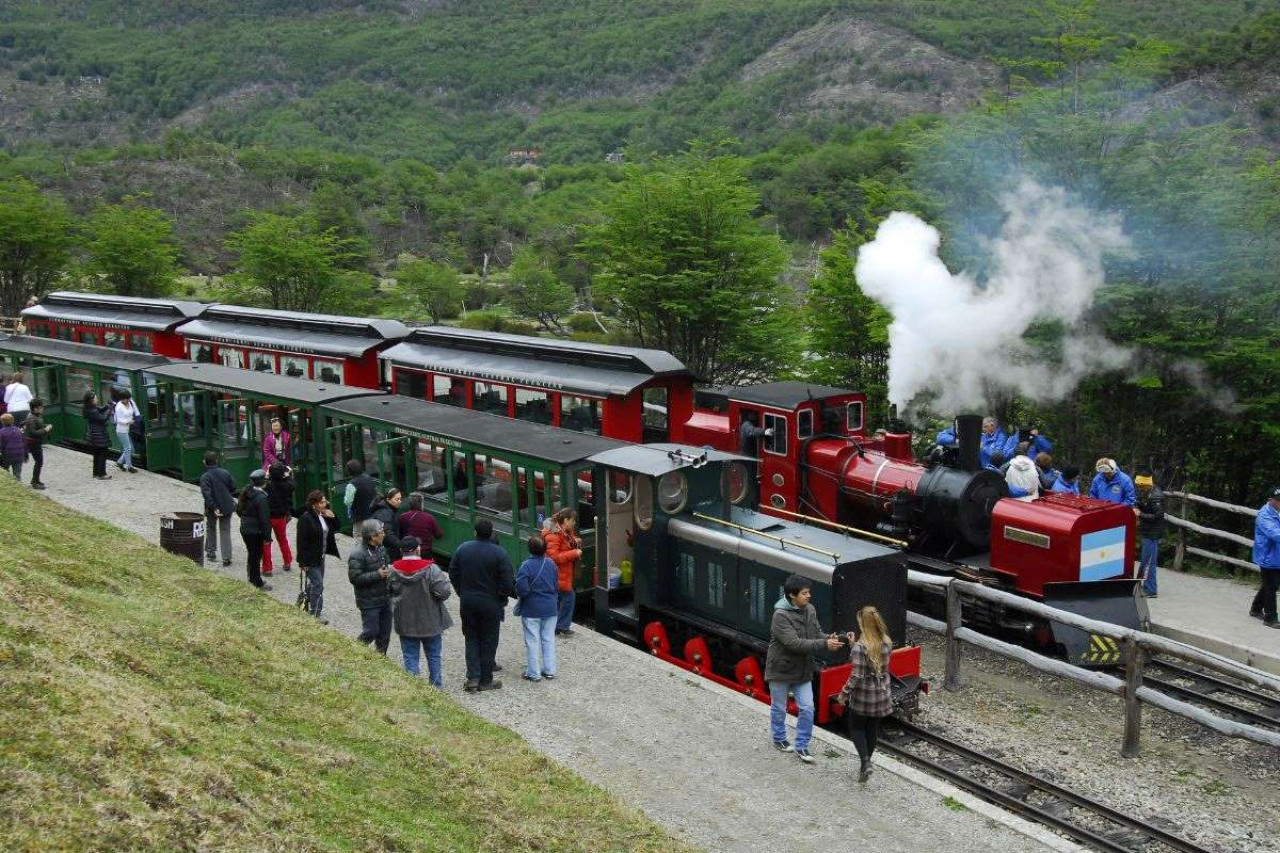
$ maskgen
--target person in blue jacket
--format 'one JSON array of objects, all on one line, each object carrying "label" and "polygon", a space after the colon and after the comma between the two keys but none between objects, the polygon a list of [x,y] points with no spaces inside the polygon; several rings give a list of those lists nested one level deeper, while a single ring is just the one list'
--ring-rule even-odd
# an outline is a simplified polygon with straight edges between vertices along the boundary
[{"label": "person in blue jacket", "polygon": [[[1010,453],[1006,453],[1005,448],[1009,441],[1009,436],[999,428],[996,419],[992,416],[988,416],[983,419],[980,441],[980,464],[984,467],[990,467],[992,454],[999,453],[1006,459],[1010,457]],[[939,432],[936,438],[936,444],[947,448],[956,445],[957,441],[954,425]],[[1016,439],[1014,444],[1016,448]]]},{"label": "person in blue jacket", "polygon": [[[1038,429],[1031,429],[1026,437],[1027,447],[1025,455],[1034,460],[1041,453],[1052,453],[1053,443],[1046,437],[1040,433]],[[1007,439],[1003,451],[1006,459],[1012,459],[1022,440],[1022,430],[1013,430]]]},{"label": "person in blue jacket", "polygon": [[1260,568],[1260,588],[1251,605],[1250,612],[1251,617],[1263,619],[1265,625],[1272,628],[1280,628],[1280,622],[1277,618],[1277,590],[1280,586],[1280,486],[1271,491],[1269,499],[1259,510],[1255,524],[1255,535],[1252,559]]},{"label": "person in blue jacket", "polygon": [[1079,468],[1073,465],[1067,465],[1063,467],[1056,480],[1052,485],[1050,490],[1053,492],[1066,493],[1079,495]]},{"label": "person in blue jacket", "polygon": [[1096,465],[1096,475],[1092,482],[1089,493],[1090,497],[1128,506],[1133,506],[1136,502],[1136,492],[1132,479],[1117,466],[1114,460],[1107,458],[1100,458]]}]

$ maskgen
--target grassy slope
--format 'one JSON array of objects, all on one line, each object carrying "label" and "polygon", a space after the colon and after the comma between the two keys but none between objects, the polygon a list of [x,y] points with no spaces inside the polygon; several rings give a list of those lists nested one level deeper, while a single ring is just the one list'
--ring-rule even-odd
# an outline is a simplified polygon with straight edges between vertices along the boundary
[{"label": "grassy slope", "polygon": [[528,748],[515,734],[480,720],[381,659],[241,584],[198,569],[130,535],[62,508],[0,477],[0,751],[0,848],[6,851],[101,850],[663,850],[686,849],[641,816]]}]

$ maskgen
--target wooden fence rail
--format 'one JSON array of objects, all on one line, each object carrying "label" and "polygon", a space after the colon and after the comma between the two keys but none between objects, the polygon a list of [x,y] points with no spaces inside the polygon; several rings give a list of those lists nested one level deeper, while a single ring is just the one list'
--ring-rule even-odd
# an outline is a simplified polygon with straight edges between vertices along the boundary
[{"label": "wooden fence rail", "polygon": [[[960,690],[961,641],[1019,661],[1035,669],[1123,697],[1125,710],[1125,731],[1121,754],[1126,757],[1136,756],[1140,749],[1141,701],[1223,733],[1280,749],[1280,733],[1223,718],[1142,685],[1143,666],[1149,652],[1177,657],[1259,687],[1280,692],[1280,677],[1195,647],[1149,633],[1091,619],[979,584],[910,570],[908,580],[912,586],[938,588],[946,595],[946,622],[909,612],[909,623],[946,637],[944,688],[950,690]],[[985,600],[1098,635],[1119,640],[1124,651],[1125,678],[1083,668],[998,640],[962,626],[963,598]]]},{"label": "wooden fence rail", "polygon": [[1248,537],[1194,523],[1186,518],[1189,503],[1196,503],[1216,509],[1256,518],[1258,510],[1251,508],[1232,504],[1185,492],[1168,491],[1164,493],[1167,498],[1176,498],[1180,500],[1181,511],[1179,515],[1166,511],[1166,520],[1177,528],[1177,538],[1173,569],[1181,572],[1186,553],[1253,571],[1261,571],[1256,564],[1236,557],[1189,546],[1186,541],[1187,531],[1224,540],[1239,545],[1251,548],[1254,541]]}]

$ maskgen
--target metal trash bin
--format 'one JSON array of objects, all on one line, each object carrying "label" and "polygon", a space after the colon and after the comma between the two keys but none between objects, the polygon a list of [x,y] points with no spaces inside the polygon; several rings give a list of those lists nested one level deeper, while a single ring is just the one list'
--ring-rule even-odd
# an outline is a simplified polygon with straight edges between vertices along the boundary
[{"label": "metal trash bin", "polygon": [[190,559],[200,566],[204,566],[205,518],[203,514],[191,512],[176,512],[164,514],[161,518],[160,545],[166,551]]}]

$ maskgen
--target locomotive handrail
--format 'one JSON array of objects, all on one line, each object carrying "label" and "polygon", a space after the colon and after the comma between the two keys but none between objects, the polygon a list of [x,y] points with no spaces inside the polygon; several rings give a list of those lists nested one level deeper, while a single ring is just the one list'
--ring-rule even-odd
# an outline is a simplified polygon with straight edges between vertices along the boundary
[{"label": "locomotive handrail", "polygon": [[864,537],[892,545],[896,547],[907,547],[909,543],[905,541],[857,528],[829,521],[819,517],[783,510],[761,504],[760,507],[771,513],[776,513],[805,521],[809,523],[815,523],[827,526],[852,535]]},{"label": "locomotive handrail", "polygon": [[[1142,670],[1146,651],[1183,659],[1225,674],[1255,686],[1280,692],[1280,677],[1202,649],[1150,633],[1096,620],[976,583],[909,570],[908,584],[945,589],[947,621],[941,622],[909,611],[910,623],[946,636],[946,667],[944,685],[947,690],[959,690],[960,640],[1020,661],[1039,670],[1122,696],[1127,707],[1123,753],[1127,758],[1137,754],[1140,722],[1139,701],[1143,701],[1228,735],[1247,739],[1280,749],[1280,733],[1223,718],[1142,685]],[[1087,670],[984,635],[962,626],[962,595],[996,603],[1093,634],[1116,639],[1124,649],[1125,679]]]},{"label": "locomotive handrail", "polygon": [[692,517],[719,524],[768,539],[776,541],[782,546],[782,551],[789,544],[795,547],[815,552],[830,557],[835,563],[839,561],[839,554],[813,546],[780,537],[738,524],[701,513],[694,512]]}]

